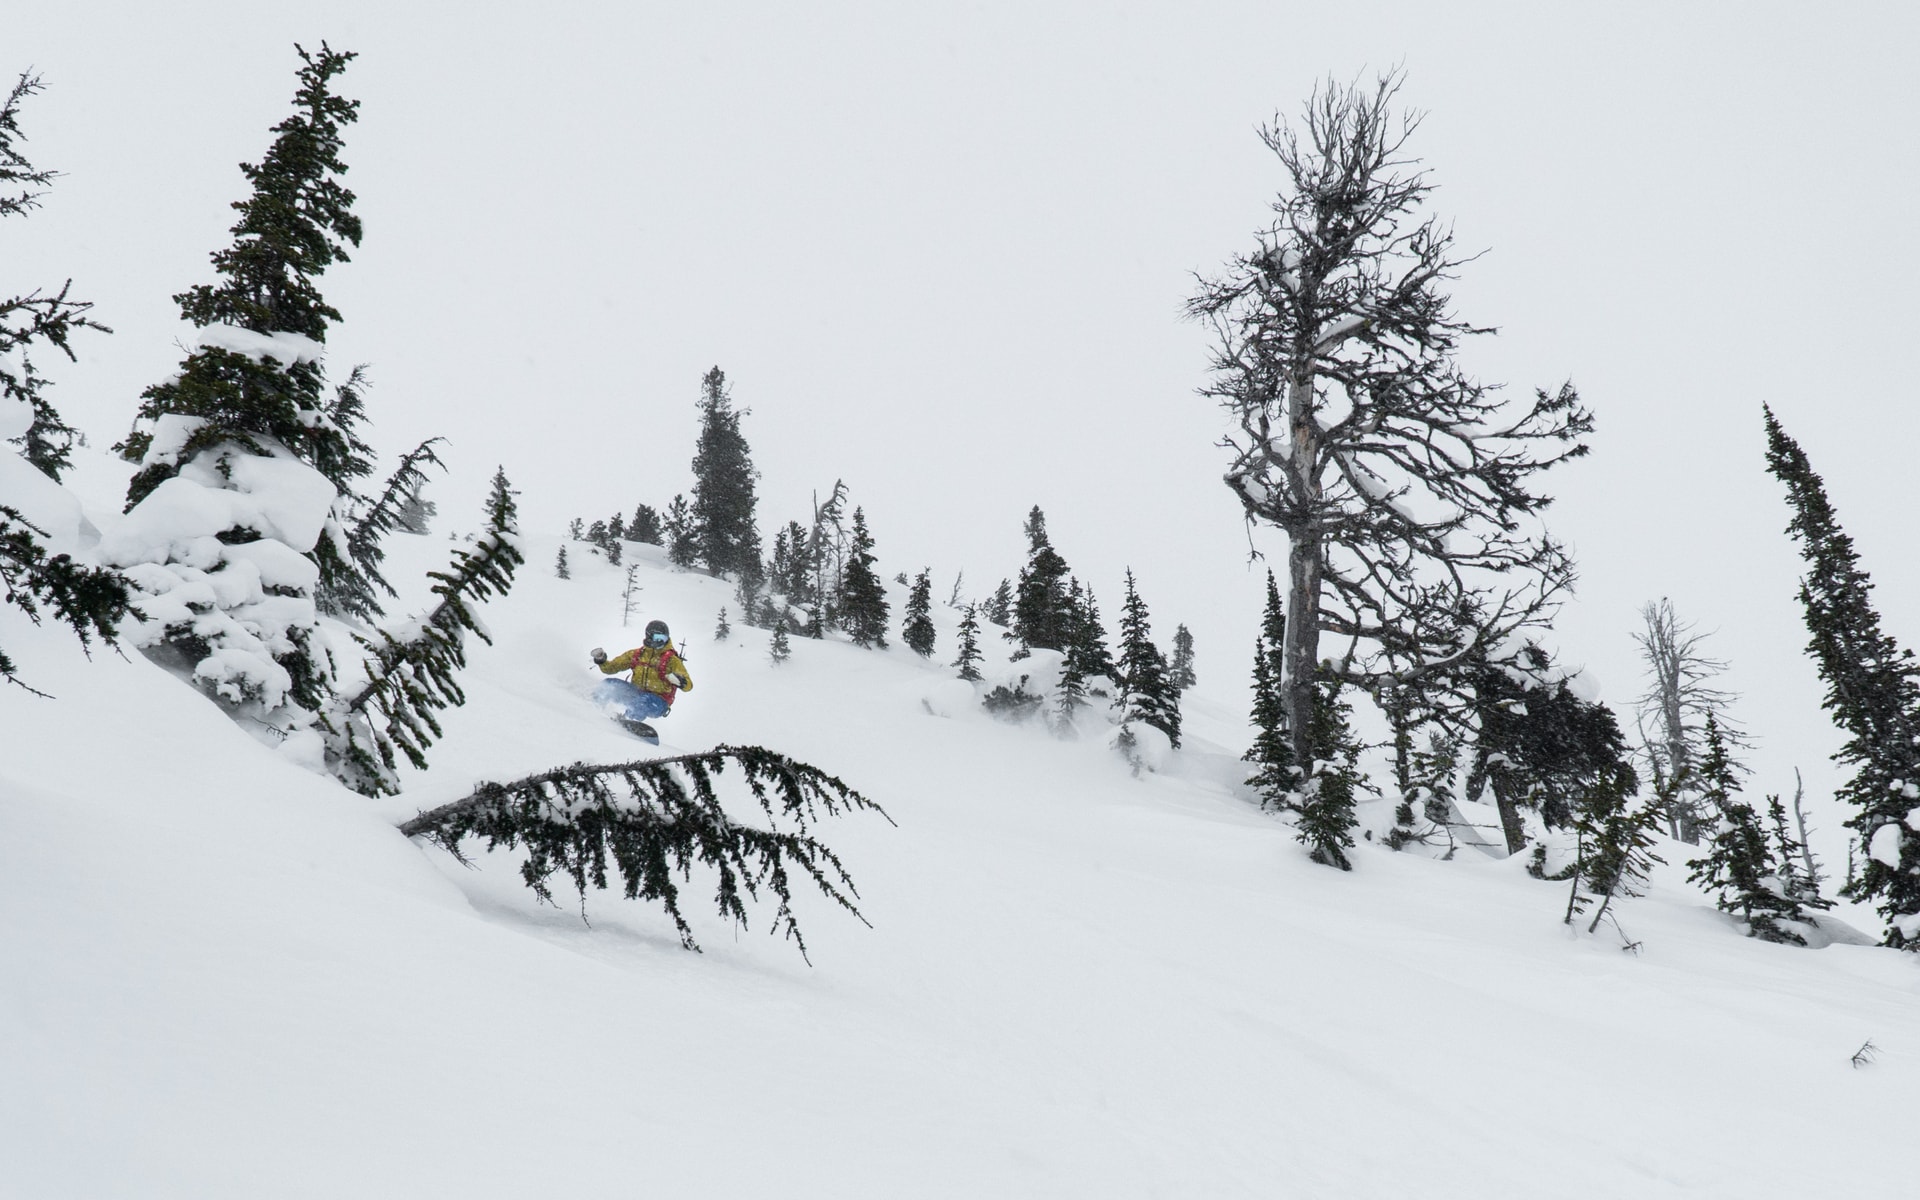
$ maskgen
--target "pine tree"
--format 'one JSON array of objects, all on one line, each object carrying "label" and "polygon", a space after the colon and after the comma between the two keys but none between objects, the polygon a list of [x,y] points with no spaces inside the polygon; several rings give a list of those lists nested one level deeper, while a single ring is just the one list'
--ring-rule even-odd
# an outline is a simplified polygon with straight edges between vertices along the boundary
[{"label": "pine tree", "polygon": [[1011,581],[1004,578],[982,608],[981,613],[990,623],[1003,627],[1009,626],[1012,620],[1013,588]]},{"label": "pine tree", "polygon": [[1363,782],[1356,762],[1361,748],[1350,727],[1351,707],[1342,696],[1339,679],[1324,674],[1317,682],[1306,742],[1312,753],[1311,767],[1298,778],[1297,839],[1309,847],[1311,860],[1345,871],[1352,867],[1346,851],[1353,847],[1352,831],[1356,823],[1355,807]]},{"label": "pine tree", "polygon": [[[120,449],[141,465],[128,486],[128,510],[115,554],[119,562],[140,563],[138,607],[148,615],[134,636],[135,644],[186,671],[211,694],[231,705],[249,708],[265,727],[284,730],[309,725],[325,702],[332,667],[317,643],[316,592],[343,595],[356,590],[343,521],[356,479],[371,471],[370,452],[352,430],[361,410],[355,379],[327,398],[320,362],[328,329],[341,315],[320,296],[316,279],[362,237],[339,155],[343,127],[356,119],[357,103],[333,95],[331,82],[353,57],[322,45],[317,55],[295,46],[302,60],[295,114],[275,126],[276,139],[260,164],[242,164],[253,194],[238,203],[233,245],[211,256],[219,281],[176,295],[183,317],[203,331],[176,376],[143,392],[137,427]],[[216,510],[196,497],[203,491],[223,491],[224,517],[193,520]]]},{"label": "pine tree", "polygon": [[583,520],[577,516],[569,523],[569,536],[571,540],[578,541],[584,540],[584,533]]},{"label": "pine tree", "polygon": [[1296,805],[1299,782],[1280,686],[1284,660],[1284,613],[1273,572],[1267,572],[1267,596],[1261,632],[1256,638],[1251,719],[1257,736],[1242,759],[1255,765],[1246,782],[1257,792],[1263,808],[1289,808]]},{"label": "pine tree", "polygon": [[621,539],[609,535],[604,543],[604,548],[609,564],[615,566],[621,566],[623,559],[623,543]]},{"label": "pine tree", "polygon": [[1192,635],[1184,624],[1179,624],[1173,640],[1173,654],[1170,666],[1170,682],[1177,691],[1183,692],[1196,685],[1197,678],[1194,668],[1194,644]]},{"label": "pine tree", "polygon": [[571,575],[566,548],[563,544],[559,549],[555,569],[556,577],[564,580],[571,579]]},{"label": "pine tree", "polygon": [[[48,535],[12,502],[24,502],[0,490],[0,600],[15,606],[37,624],[47,608],[89,648],[94,636],[114,646],[120,625],[127,618],[130,595],[126,581],[116,573],[81,564],[46,544]],[[67,341],[73,329],[107,330],[84,315],[91,305],[68,299],[69,283],[51,297],[36,291],[0,298],[0,442],[17,444],[24,459],[57,481],[74,434],[46,399],[28,356],[33,344],[43,342],[73,357]],[[38,189],[50,183],[55,173],[34,170],[15,142],[22,137],[17,122],[19,103],[41,88],[38,78],[22,74],[0,108],[0,217],[24,213],[37,203]],[[0,679],[28,688],[17,676],[15,663],[0,649]],[[11,452],[0,444],[0,455]]]},{"label": "pine tree", "polygon": [[1121,690],[1115,701],[1123,722],[1140,721],[1166,734],[1172,747],[1180,746],[1180,717],[1178,697],[1168,678],[1165,658],[1152,641],[1148,608],[1138,594],[1132,572],[1126,571],[1126,595],[1120,627],[1120,656],[1118,667]]},{"label": "pine tree", "polygon": [[761,572],[759,536],[756,521],[755,471],[750,460],[750,448],[739,427],[745,412],[734,410],[723,373],[717,365],[704,377],[699,405],[701,428],[692,467],[695,478],[690,514],[700,562],[710,572],[759,579]]},{"label": "pine tree", "polygon": [[1695,769],[1696,791],[1706,812],[1711,814],[1705,856],[1688,861],[1689,879],[1710,891],[1719,910],[1737,916],[1748,925],[1750,936],[1771,941],[1805,946],[1805,938],[1789,924],[1809,922],[1792,879],[1793,855],[1798,848],[1786,837],[1784,810],[1777,796],[1769,798],[1779,841],[1771,844],[1754,808],[1738,798],[1742,768],[1735,761],[1712,713],[1705,722],[1703,752]]},{"label": "pine tree", "polygon": [[1823,704],[1850,738],[1834,758],[1856,772],[1837,795],[1854,806],[1856,814],[1845,823],[1857,832],[1868,854],[1846,896],[1862,901],[1878,900],[1878,910],[1888,923],[1886,945],[1920,950],[1920,837],[1905,823],[1920,804],[1920,678],[1912,655],[1883,633],[1871,597],[1872,584],[1804,452],[1766,409],[1767,467],[1786,486],[1794,515],[1787,528],[1809,566],[1799,591],[1810,635],[1809,649],[1827,686]]},{"label": "pine tree", "polygon": [[914,652],[924,658],[931,655],[935,647],[936,631],[930,618],[931,598],[930,568],[921,572],[913,582],[905,610],[902,638]]},{"label": "pine tree", "polygon": [[1067,564],[1050,543],[1042,510],[1036,505],[1030,512],[1024,529],[1029,542],[1029,558],[1021,573],[1013,598],[1012,635],[1026,649],[1064,650],[1073,616],[1067,584],[1069,572]]},{"label": "pine tree", "polygon": [[841,592],[841,622],[856,645],[885,648],[890,606],[879,578],[874,571],[873,540],[867,529],[862,508],[856,508],[853,516],[851,553],[844,574]]},{"label": "pine tree", "polygon": [[1090,585],[1082,586],[1075,580],[1069,585],[1076,609],[1073,625],[1073,650],[1078,656],[1080,670],[1088,685],[1090,693],[1103,695],[1118,671],[1107,645],[1106,634],[1094,593]]},{"label": "pine tree", "polygon": [[718,620],[714,636],[715,642],[725,642],[731,636],[731,627],[728,621],[727,610],[724,606],[719,611]]},{"label": "pine tree", "polygon": [[465,694],[455,677],[466,664],[466,636],[471,633],[490,645],[492,638],[473,610],[479,603],[510,590],[515,570],[525,561],[518,547],[516,495],[501,468],[491,481],[484,530],[469,549],[456,549],[448,571],[429,573],[437,603],[425,614],[369,636],[354,635],[355,642],[368,654],[361,668],[365,681],[331,698],[323,725],[329,767],[347,786],[371,796],[398,792],[397,757],[402,755],[417,769],[426,769],[425,749],[443,734],[436,713],[464,704]]},{"label": "pine tree", "polygon": [[664,524],[665,528],[669,561],[675,566],[685,569],[694,566],[699,560],[699,544],[691,510],[684,496],[676,494],[670,502]]},{"label": "pine tree", "polygon": [[1599,779],[1573,801],[1571,826],[1575,835],[1575,857],[1565,873],[1572,883],[1563,922],[1570,925],[1595,898],[1601,902],[1586,930],[1595,931],[1615,899],[1642,896],[1653,866],[1666,861],[1653,852],[1656,833],[1664,819],[1664,803],[1656,796],[1636,806],[1629,801],[1638,788],[1637,778],[1623,757],[1616,770]]},{"label": "pine tree", "polygon": [[608,535],[610,541],[616,542],[626,540],[627,534],[624,515],[617,511],[607,523]]},{"label": "pine tree", "polygon": [[958,633],[959,648],[958,656],[952,665],[958,669],[958,677],[964,681],[977,682],[983,678],[977,664],[983,659],[979,646],[979,624],[977,607],[969,603],[964,610]]},{"label": "pine tree", "polygon": [[629,540],[657,546],[662,544],[663,532],[660,515],[650,506],[643,503],[638,505],[632,519],[627,525],[626,534]]},{"label": "pine tree", "polygon": [[781,616],[775,622],[770,641],[769,654],[771,663],[776,666],[783,664],[789,660],[791,653],[788,624],[785,617]]}]

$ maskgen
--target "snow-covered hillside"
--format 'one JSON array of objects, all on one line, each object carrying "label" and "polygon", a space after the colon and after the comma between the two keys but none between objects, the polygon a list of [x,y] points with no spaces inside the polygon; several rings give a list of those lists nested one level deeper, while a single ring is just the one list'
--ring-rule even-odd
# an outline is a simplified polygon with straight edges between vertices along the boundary
[{"label": "snow-covered hillside", "polygon": [[[496,644],[474,645],[465,705],[399,799],[369,801],[274,754],[197,694],[139,657],[83,656],[71,638],[0,606],[0,642],[51,700],[0,687],[0,1194],[25,1197],[727,1196],[1890,1197],[1909,1194],[1891,1160],[1909,1137],[1920,1052],[1920,970],[1911,956],[1852,944],[1807,951],[1744,939],[1682,882],[1685,848],[1664,845],[1654,893],[1621,913],[1641,952],[1560,925],[1561,888],[1472,852],[1446,863],[1362,843],[1351,875],[1309,864],[1288,827],[1238,792],[1244,714],[1196,703],[1187,713],[1188,747],[1139,779],[1095,735],[1072,741],[991,719],[949,668],[956,614],[942,611],[936,658],[794,638],[791,662],[772,667],[763,630],[710,638],[730,584],[669,569],[640,548],[641,609],[682,635],[696,684],[661,725],[665,751],[761,743],[836,773],[887,809],[819,827],[856,878],[870,929],[811,894],[799,904],[813,966],[777,937],[735,932],[687,892],[702,954],[684,952],[662,913],[604,892],[541,906],[503,855],[461,863],[397,834],[394,823],[491,779],[652,754],[593,710],[589,647],[625,648],[620,571],[574,547],[574,579],[552,577],[558,539],[533,530],[516,590],[485,611]],[[395,540],[391,578],[416,581],[449,550],[445,534]],[[1879,1054],[1858,1070],[1849,1059],[1870,1038]]]}]

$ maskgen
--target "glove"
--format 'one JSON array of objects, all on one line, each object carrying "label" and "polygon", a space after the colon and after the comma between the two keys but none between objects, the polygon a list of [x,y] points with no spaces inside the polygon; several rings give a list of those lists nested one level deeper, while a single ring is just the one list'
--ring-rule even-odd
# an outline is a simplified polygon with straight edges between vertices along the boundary
[{"label": "glove", "polygon": [[603,648],[595,647],[591,652],[590,656],[593,662],[597,665],[601,665],[605,663],[607,656]]}]

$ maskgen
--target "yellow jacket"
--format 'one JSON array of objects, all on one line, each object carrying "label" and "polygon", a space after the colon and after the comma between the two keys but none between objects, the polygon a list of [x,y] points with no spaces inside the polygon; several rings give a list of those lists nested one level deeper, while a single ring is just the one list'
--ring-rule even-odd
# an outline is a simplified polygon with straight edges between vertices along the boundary
[{"label": "yellow jacket", "polygon": [[691,690],[693,685],[684,661],[670,643],[663,648],[635,647],[600,664],[600,671],[609,675],[631,670],[631,683],[643,690],[660,695],[671,705],[677,690]]}]

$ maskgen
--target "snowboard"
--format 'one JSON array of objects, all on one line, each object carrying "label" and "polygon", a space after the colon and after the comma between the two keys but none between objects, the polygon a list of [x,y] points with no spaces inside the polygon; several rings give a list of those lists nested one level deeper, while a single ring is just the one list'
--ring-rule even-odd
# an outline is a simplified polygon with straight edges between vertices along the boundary
[{"label": "snowboard", "polygon": [[659,744],[659,733],[642,717],[653,716],[653,711],[648,708],[646,695],[626,681],[617,679],[604,679],[594,690],[593,697],[603,712],[625,731],[635,737],[655,745]]}]

